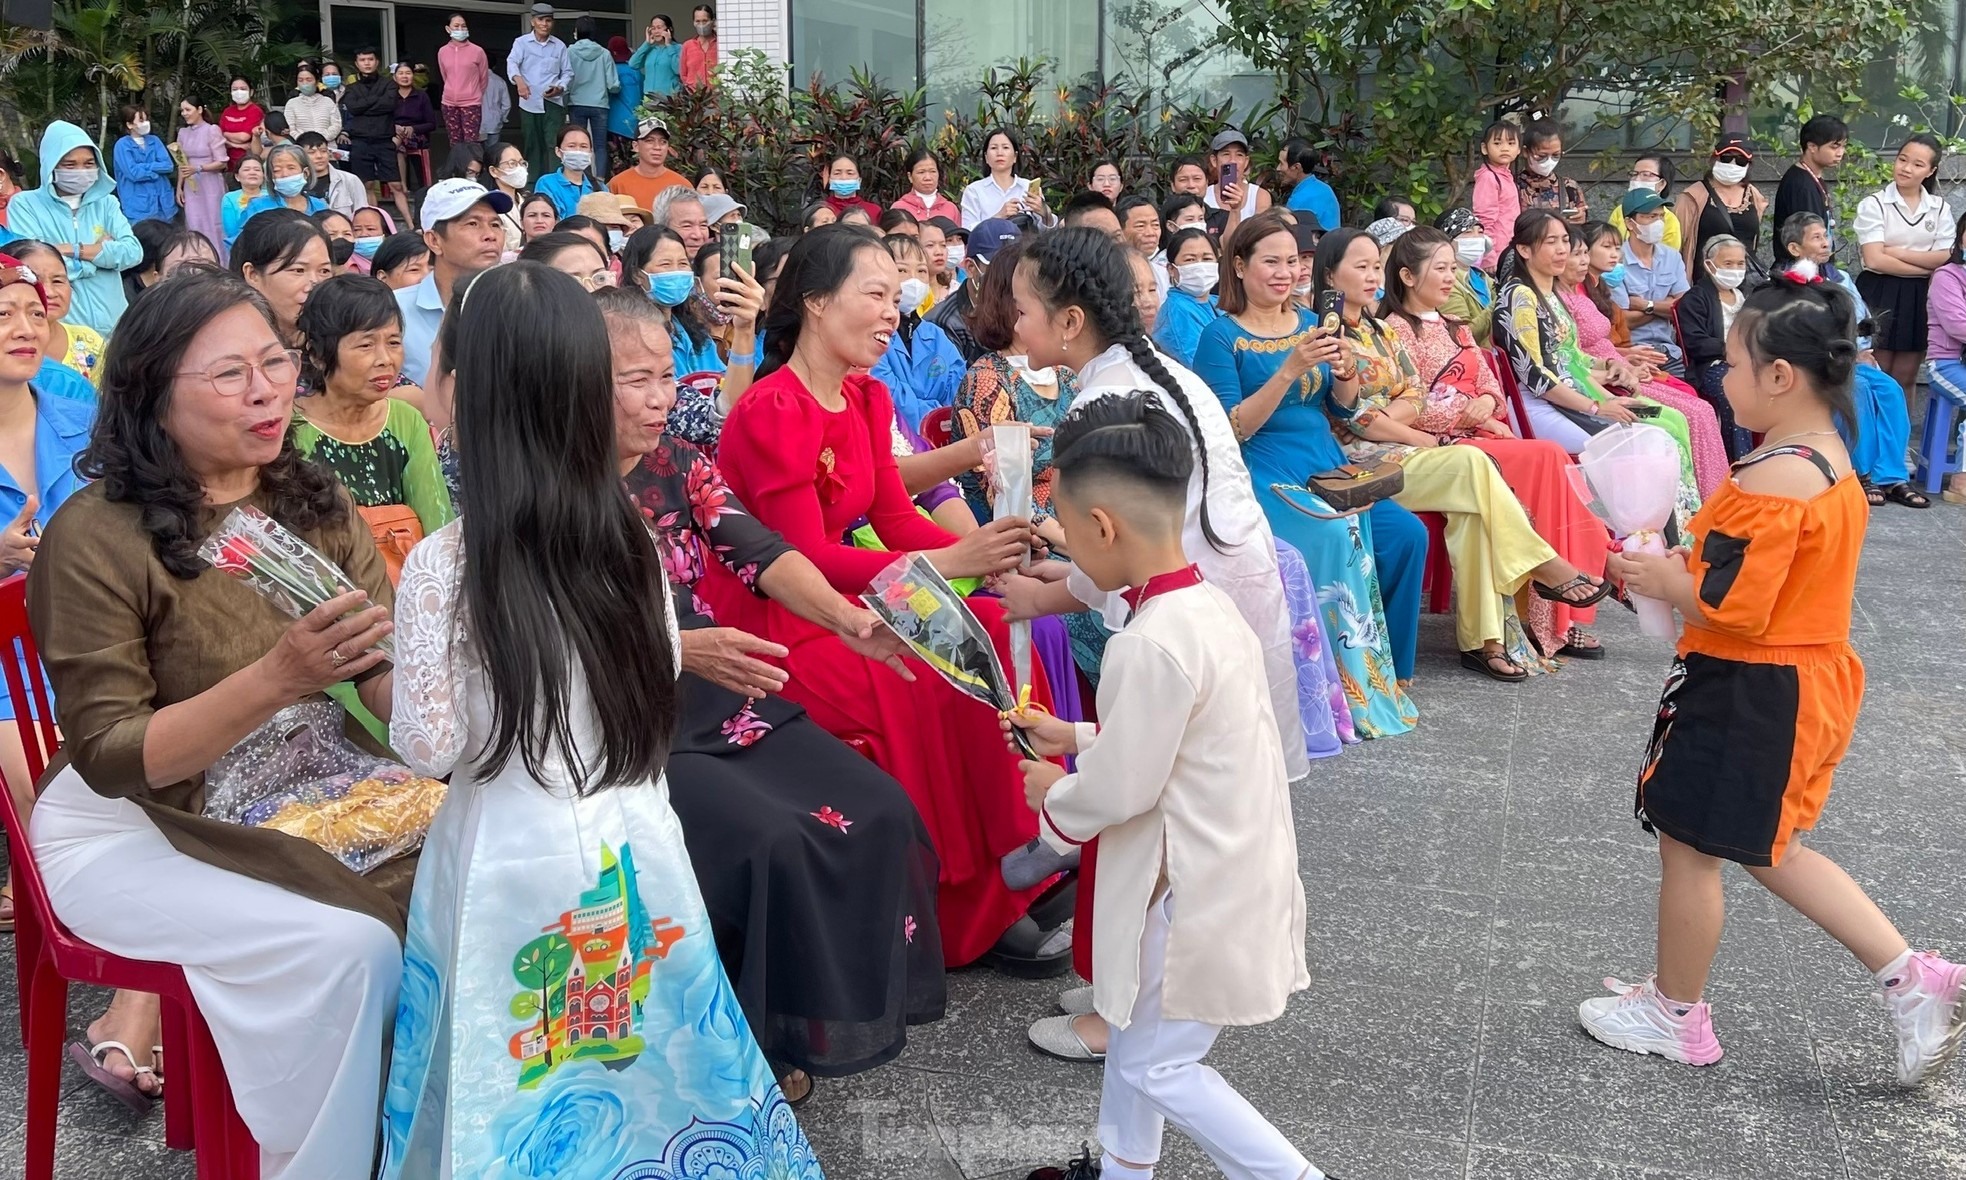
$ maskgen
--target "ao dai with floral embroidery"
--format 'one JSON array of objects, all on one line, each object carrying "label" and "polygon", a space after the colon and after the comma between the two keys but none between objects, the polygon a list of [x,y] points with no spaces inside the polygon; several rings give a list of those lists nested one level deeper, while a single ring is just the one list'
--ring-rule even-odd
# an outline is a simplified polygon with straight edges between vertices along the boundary
[{"label": "ao dai with floral embroidery", "polygon": [[[819,1180],[822,1171],[775,1082],[725,977],[664,778],[578,795],[572,752],[551,749],[537,779],[517,756],[493,773],[483,766],[494,708],[478,636],[466,624],[461,523],[451,523],[421,542],[406,561],[397,604],[398,667],[390,743],[424,774],[454,776],[451,791],[430,828],[411,901],[403,978],[385,1106],[384,1177],[555,1177],[561,1180],[690,1180],[720,1174]],[[599,727],[577,666],[568,690],[573,740],[591,742]]]}]

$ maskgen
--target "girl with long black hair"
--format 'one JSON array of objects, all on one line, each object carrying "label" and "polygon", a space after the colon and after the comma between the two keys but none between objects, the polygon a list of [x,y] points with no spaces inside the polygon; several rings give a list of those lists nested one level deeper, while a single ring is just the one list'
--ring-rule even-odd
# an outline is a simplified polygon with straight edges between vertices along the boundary
[{"label": "girl with long black hair", "polygon": [[465,517],[433,533],[406,562],[397,638],[398,686],[391,743],[419,767],[452,778],[451,796],[430,830],[412,902],[385,1115],[385,1177],[475,1175],[498,1169],[503,1143],[547,1135],[566,1109],[601,1090],[635,1114],[606,1133],[566,1143],[565,1166],[609,1175],[635,1159],[683,1160],[715,1146],[742,1172],[771,1165],[812,1180],[821,1175],[726,980],[663,776],[677,717],[678,636],[659,549],[617,471],[610,343],[600,311],[575,280],[541,264],[520,262],[485,272],[459,288],[445,317],[439,352],[453,374]]}]

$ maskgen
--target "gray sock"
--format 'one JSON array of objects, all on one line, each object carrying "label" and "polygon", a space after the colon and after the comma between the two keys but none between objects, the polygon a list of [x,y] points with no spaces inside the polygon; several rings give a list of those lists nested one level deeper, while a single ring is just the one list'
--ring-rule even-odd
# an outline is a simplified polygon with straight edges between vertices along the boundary
[{"label": "gray sock", "polygon": [[1029,843],[1002,857],[1000,861],[1000,871],[1007,886],[1015,892],[1030,888],[1057,874],[1077,867],[1080,860],[1079,849],[1074,849],[1068,853],[1058,853],[1041,839],[1034,837]]}]

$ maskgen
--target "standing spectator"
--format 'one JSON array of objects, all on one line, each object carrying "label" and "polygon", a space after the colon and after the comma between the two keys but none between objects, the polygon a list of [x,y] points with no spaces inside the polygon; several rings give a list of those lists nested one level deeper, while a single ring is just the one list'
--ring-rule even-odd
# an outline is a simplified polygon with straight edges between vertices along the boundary
[{"label": "standing spectator", "polygon": [[148,113],[139,106],[125,106],[121,111],[127,134],[116,141],[112,153],[120,203],[125,215],[132,223],[147,219],[169,221],[177,215],[178,205],[175,195],[177,166],[168,148],[161,139],[152,135]]},{"label": "standing spectator", "polygon": [[635,159],[634,166],[614,175],[607,184],[610,191],[633,198],[638,208],[653,210],[658,195],[665,190],[676,187],[690,188],[688,180],[680,173],[668,167],[666,161],[669,151],[669,132],[666,124],[660,116],[650,116],[638,120],[638,132],[632,143]]},{"label": "standing spectator", "polygon": [[554,151],[558,132],[565,119],[564,91],[572,78],[567,46],[553,34],[555,8],[548,2],[535,3],[531,10],[531,32],[516,39],[508,56],[507,73],[519,96],[522,146],[534,177],[544,177],[558,166]]},{"label": "standing spectator", "polygon": [[[1683,252],[1684,234],[1676,210],[1670,206],[1674,199],[1669,189],[1676,178],[1676,167],[1672,159],[1662,151],[1637,157],[1633,162],[1627,190],[1646,190],[1655,192],[1670,204],[1664,215],[1665,230],[1663,244],[1670,249]],[[1626,233],[1621,204],[1613,207],[1606,221],[1622,236]]]},{"label": "standing spectator", "polygon": [[294,139],[310,131],[318,133],[330,142],[337,140],[343,130],[341,112],[336,99],[320,92],[319,76],[311,62],[302,61],[296,69],[296,92],[286,103],[282,112],[287,126],[287,134]]},{"label": "standing spectator", "polygon": [[347,88],[342,103],[345,133],[349,141],[349,169],[365,184],[393,185],[399,178],[394,140],[396,110],[399,100],[394,79],[381,73],[378,50],[365,46],[354,56],[358,79]]},{"label": "standing spectator", "polygon": [[[1267,191],[1255,183],[1250,175],[1251,156],[1250,143],[1244,133],[1232,126],[1216,134],[1212,140],[1210,161],[1218,178],[1218,183],[1209,185],[1203,193],[1204,202],[1210,208],[1224,211],[1225,216],[1219,235],[1225,239],[1240,222],[1270,207],[1273,200]],[[1234,185],[1226,186],[1220,183],[1226,169],[1234,169]]]},{"label": "standing spectator", "polygon": [[1954,210],[1937,193],[1937,171],[1942,152],[1939,141],[1927,132],[1912,135],[1895,154],[1892,182],[1859,202],[1853,228],[1862,253],[1863,271],[1856,284],[1880,327],[1873,339],[1878,364],[1911,395],[1927,345],[1929,284],[1932,273],[1952,260],[1955,218]]},{"label": "standing spectator", "polygon": [[410,217],[406,193],[410,174],[408,164],[412,158],[420,160],[419,178],[421,187],[427,187],[433,181],[428,164],[429,137],[437,125],[437,115],[425,91],[415,86],[415,72],[408,62],[396,64],[392,72],[397,102],[393,115],[393,140],[400,183],[394,187],[395,202],[406,224]]},{"label": "standing spectator", "polygon": [[313,180],[304,190],[325,202],[329,208],[352,218],[355,211],[368,203],[365,189],[359,178],[349,172],[333,167],[332,152],[328,142],[319,133],[310,131],[301,135],[296,144],[305,151]]},{"label": "standing spectator", "polygon": [[250,82],[243,76],[233,76],[230,87],[230,104],[222,110],[218,125],[225,138],[230,164],[234,166],[247,154],[260,155],[258,140],[263,133],[264,111],[254,100]]},{"label": "standing spectator", "polygon": [[1812,213],[1824,220],[1833,252],[1835,245],[1836,220],[1827,197],[1824,173],[1841,165],[1848,144],[1849,128],[1841,118],[1828,114],[1817,114],[1803,124],[1799,134],[1800,150],[1797,162],[1783,174],[1772,203],[1773,255],[1777,271],[1788,265],[1785,247],[1779,238],[1791,215],[1802,212]]},{"label": "standing spectator", "polygon": [[500,141],[511,112],[510,86],[505,79],[495,71],[488,71],[488,79],[481,107],[480,132],[481,140],[488,143]]},{"label": "standing spectator", "polygon": [[712,83],[712,74],[718,64],[718,42],[716,33],[714,8],[709,5],[697,5],[691,10],[695,35],[682,47],[680,58],[680,75],[682,84],[697,88],[708,88]]},{"label": "standing spectator", "polygon": [[640,107],[645,96],[642,73],[630,64],[630,52],[625,38],[616,36],[609,39],[608,45],[619,87],[610,98],[607,123],[610,175],[621,168],[629,166],[633,158],[632,143],[638,131]]},{"label": "standing spectator", "polygon": [[41,188],[18,194],[9,205],[9,230],[14,237],[34,239],[51,244],[65,259],[74,297],[69,320],[107,337],[127,304],[120,272],[140,262],[143,251],[115,198],[116,182],[103,170],[101,152],[80,128],[63,120],[50,123],[40,139]]},{"label": "standing spectator", "polygon": [[1649,345],[1668,357],[1664,369],[1678,377],[1685,377],[1683,357],[1673,325],[1673,314],[1679,298],[1689,289],[1688,272],[1679,253],[1663,248],[1664,222],[1664,201],[1650,190],[1628,190],[1621,206],[1630,231],[1624,250],[1624,272],[1619,283],[1608,284],[1613,302],[1626,311],[1633,345]]},{"label": "standing spectator", "polygon": [[442,119],[452,145],[481,141],[483,105],[490,78],[488,58],[484,50],[471,40],[467,21],[462,13],[452,13],[447,24],[448,42],[438,49],[437,64],[442,82]]},{"label": "standing spectator", "polygon": [[1279,164],[1279,176],[1293,187],[1285,203],[1289,209],[1311,213],[1323,229],[1335,228],[1343,224],[1335,192],[1328,183],[1312,174],[1319,154],[1307,139],[1293,138],[1284,143]]},{"label": "standing spectator", "polygon": [[1714,236],[1732,236],[1746,246],[1751,269],[1759,269],[1756,251],[1759,228],[1768,204],[1767,197],[1747,180],[1754,152],[1744,136],[1730,132],[1719,138],[1706,176],[1696,185],[1689,185],[1675,201],[1675,212],[1684,232],[1680,252],[1688,274],[1695,270],[1695,260],[1705,258],[1705,243]]},{"label": "standing spectator", "polygon": [[1552,210],[1569,222],[1581,223],[1588,218],[1588,207],[1580,186],[1573,179],[1557,176],[1563,152],[1561,128],[1554,120],[1542,119],[1529,123],[1522,135],[1522,166],[1518,172],[1518,191],[1521,210],[1537,208]]},{"label": "standing spectator", "polygon": [[642,73],[642,89],[649,97],[661,97],[675,92],[681,85],[680,67],[682,47],[676,43],[673,22],[667,15],[656,14],[647,26],[644,43],[635,50],[629,64]]},{"label": "standing spectator", "polygon": [[932,152],[924,148],[915,150],[907,159],[904,171],[909,180],[910,190],[897,199],[892,206],[909,212],[921,223],[938,216],[954,221],[961,220],[961,210],[942,194],[939,187],[941,177],[939,161]]},{"label": "standing spectator", "polygon": [[583,16],[576,22],[576,40],[568,51],[571,73],[567,91],[568,111],[572,122],[586,131],[595,157],[590,169],[596,179],[605,181],[609,173],[605,152],[601,150],[607,142],[610,99],[621,87],[612,56],[599,40],[597,26],[592,16]]},{"label": "standing spectator", "polygon": [[1499,120],[1487,126],[1479,145],[1482,162],[1474,177],[1471,207],[1490,241],[1489,251],[1477,268],[1493,274],[1499,262],[1499,247],[1512,238],[1516,219],[1522,210],[1520,189],[1514,176],[1513,164],[1521,152],[1521,135],[1515,124],[1506,120]]}]

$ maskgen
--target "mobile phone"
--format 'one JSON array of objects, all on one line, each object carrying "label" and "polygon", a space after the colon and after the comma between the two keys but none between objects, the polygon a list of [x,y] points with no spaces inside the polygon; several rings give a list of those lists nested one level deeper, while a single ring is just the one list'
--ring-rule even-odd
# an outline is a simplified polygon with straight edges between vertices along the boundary
[{"label": "mobile phone", "polygon": [[1630,407],[1633,413],[1640,418],[1657,418],[1662,411],[1662,407],[1648,404],[1642,404]]},{"label": "mobile phone", "polygon": [[754,226],[747,222],[739,222],[738,246],[735,259],[735,265],[746,273],[755,276],[753,257]]},{"label": "mobile phone", "polygon": [[1342,326],[1344,309],[1344,295],[1335,289],[1327,289],[1318,296],[1315,308],[1315,314],[1320,324],[1326,329],[1335,330]]},{"label": "mobile phone", "polygon": [[745,239],[740,225],[736,223],[726,223],[719,227],[719,274],[722,279],[734,279],[738,252]]},{"label": "mobile phone", "polygon": [[1227,162],[1221,165],[1218,183],[1218,193],[1238,185],[1240,178],[1240,166],[1234,162]]}]

